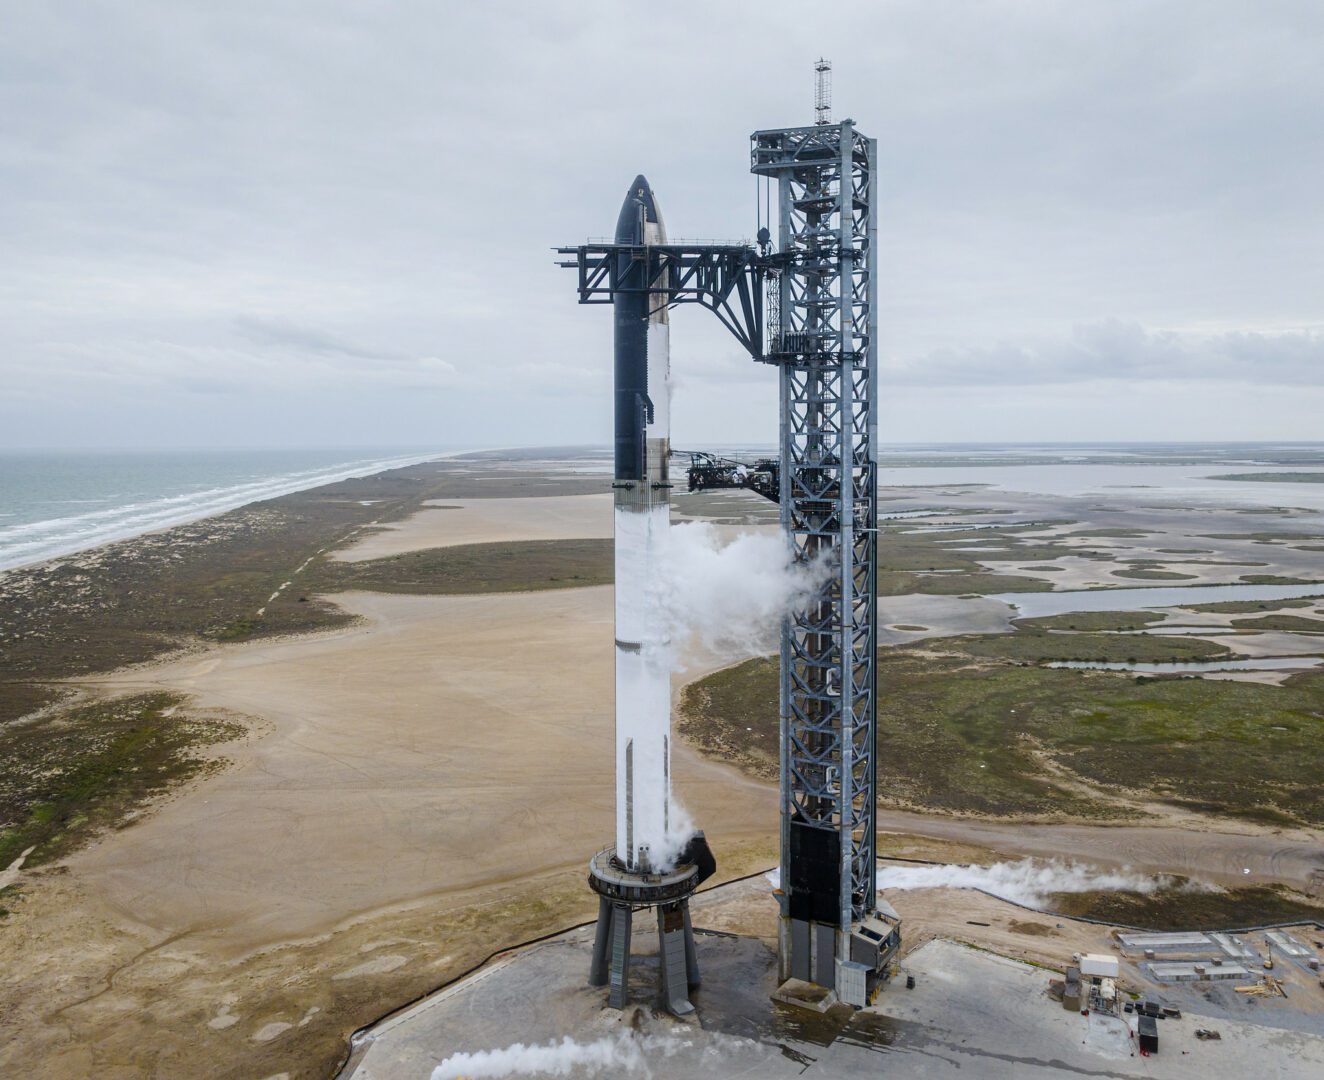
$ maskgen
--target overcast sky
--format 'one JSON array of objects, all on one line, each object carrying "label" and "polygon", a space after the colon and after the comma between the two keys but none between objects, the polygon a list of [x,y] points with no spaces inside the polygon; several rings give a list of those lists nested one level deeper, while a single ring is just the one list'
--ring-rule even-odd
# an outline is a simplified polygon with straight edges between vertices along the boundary
[{"label": "overcast sky", "polygon": [[[1324,5],[1317,0],[1106,0],[822,3],[720,0],[656,4],[571,2],[0,1],[0,446],[493,445],[608,441],[611,319],[606,308],[576,306],[571,273],[554,268],[551,247],[609,233],[629,180],[649,176],[673,236],[743,238],[755,233],[755,183],[747,170],[750,131],[812,121],[812,59],[834,61],[834,112],[879,139],[883,435],[886,440],[1324,439]],[[774,372],[747,359],[705,311],[687,306],[673,315],[674,438],[683,445],[774,440]]]}]

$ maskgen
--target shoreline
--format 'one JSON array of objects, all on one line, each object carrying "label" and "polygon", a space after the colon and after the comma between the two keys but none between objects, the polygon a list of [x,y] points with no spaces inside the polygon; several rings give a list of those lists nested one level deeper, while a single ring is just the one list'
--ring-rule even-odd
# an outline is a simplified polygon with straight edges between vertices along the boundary
[{"label": "shoreline", "polygon": [[[196,512],[190,510],[143,528],[101,536],[91,542],[15,562],[5,562],[0,552],[0,577],[12,571],[36,569],[75,556],[93,553],[104,548],[143,537],[163,534],[180,526],[201,522],[276,499],[312,491],[349,480],[366,479],[396,470],[486,451],[481,448],[440,452],[374,460],[352,468],[334,466],[318,471],[319,475],[285,483],[280,475],[218,491],[218,498]],[[0,528],[0,535],[11,529],[36,529],[64,520],[78,520],[74,517],[65,519],[49,518]],[[272,489],[258,493],[245,491],[241,501],[233,501],[241,490],[260,485],[273,485]],[[184,496],[164,496],[142,506],[143,513],[151,513],[150,506]],[[128,506],[107,508],[95,513],[108,515],[128,511]],[[227,497],[224,491],[233,491],[236,495]],[[201,497],[206,492],[198,492],[194,497]]]}]

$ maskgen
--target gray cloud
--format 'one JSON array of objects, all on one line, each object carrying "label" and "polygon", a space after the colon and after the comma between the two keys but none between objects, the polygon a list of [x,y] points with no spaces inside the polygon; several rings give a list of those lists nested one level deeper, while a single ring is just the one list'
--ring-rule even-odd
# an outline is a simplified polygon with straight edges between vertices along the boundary
[{"label": "gray cloud", "polygon": [[1034,343],[1001,342],[993,346],[936,350],[923,356],[884,363],[881,378],[890,383],[920,386],[1052,385],[1104,381],[1143,382],[1186,382],[1212,380],[1285,387],[1319,387],[1324,380],[1324,331],[1198,333],[1154,330],[1113,319],[1075,327],[1069,337]]},{"label": "gray cloud", "polygon": [[[1100,384],[1072,430],[1096,438],[1138,423],[1131,387],[1145,385],[1159,425],[1196,386],[1243,383],[1256,393],[1210,399],[1197,418],[1208,437],[1312,437],[1324,408],[1319,366],[1324,264],[1323,8],[1315,0],[1073,3],[1038,0],[901,0],[822,4],[829,37],[806,39],[799,2],[675,2],[644,26],[631,9],[611,2],[363,5],[146,0],[136,3],[15,4],[0,41],[0,379],[0,439],[13,444],[167,442],[519,443],[609,438],[610,322],[603,308],[579,308],[549,248],[609,231],[625,186],[638,170],[650,175],[675,235],[742,237],[754,232],[754,185],[746,170],[750,130],[810,119],[811,59],[823,51],[834,59],[837,116],[852,115],[881,142],[880,336],[895,437],[978,438],[997,434],[982,387],[1037,387],[1047,400],[1088,380]],[[748,361],[705,313],[686,309],[673,322],[678,438],[755,440],[775,432],[769,370]],[[1071,403],[1052,398],[1052,415],[1023,410],[1016,438],[1047,434]],[[640,103],[639,85],[659,87],[660,102]]]}]

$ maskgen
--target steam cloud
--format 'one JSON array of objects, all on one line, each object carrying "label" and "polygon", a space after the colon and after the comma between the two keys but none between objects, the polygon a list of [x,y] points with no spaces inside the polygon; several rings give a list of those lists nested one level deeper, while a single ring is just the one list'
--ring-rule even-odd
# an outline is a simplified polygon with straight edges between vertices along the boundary
[{"label": "steam cloud", "polygon": [[[774,648],[782,617],[813,594],[831,568],[828,563],[796,564],[780,535],[767,532],[746,532],[726,541],[718,529],[704,523],[683,523],[669,528],[658,579],[649,586],[645,601],[656,606],[652,615],[669,628],[672,670],[685,670],[694,653],[702,652],[704,662],[727,662],[765,653]],[[673,794],[665,834],[645,836],[651,863],[661,871],[671,870],[696,829],[689,815]],[[647,784],[663,784],[663,778],[643,769],[635,774],[636,794]]]},{"label": "steam cloud", "polygon": [[[1149,876],[1124,869],[1116,871],[1054,859],[1045,861],[1028,858],[1015,862],[1002,862],[987,866],[956,864],[901,866],[888,865],[879,871],[878,888],[902,890],[946,887],[978,890],[1027,907],[1042,908],[1048,906],[1054,893],[1077,893],[1095,891],[1132,891],[1145,894],[1174,886],[1178,880],[1166,875]],[[1183,884],[1184,891],[1206,891],[1212,887],[1195,882]],[[764,876],[775,889],[779,884],[779,871],[775,869]]]},{"label": "steam cloud", "polygon": [[[473,1080],[533,1074],[556,1077],[598,1076],[609,1070],[614,1075],[624,1074],[651,1077],[650,1061],[670,1057],[682,1050],[698,1049],[691,1038],[674,1034],[637,1036],[629,1033],[581,1044],[568,1036],[542,1045],[515,1044],[504,1049],[455,1053],[432,1071],[431,1080]],[[722,1075],[719,1062],[723,1046],[733,1041],[729,1036],[712,1035],[700,1051],[705,1058],[712,1058],[710,1075]]]},{"label": "steam cloud", "polygon": [[1031,907],[1041,908],[1050,904],[1052,893],[1076,893],[1092,891],[1133,891],[1147,894],[1175,883],[1171,877],[1142,875],[1125,869],[1116,871],[1057,860],[1024,859],[1016,862],[1002,862],[986,866],[953,864],[933,866],[888,866],[880,869],[878,883],[879,889],[914,889],[940,887],[977,889],[1009,901]]},{"label": "steam cloud", "polygon": [[674,869],[684,849],[697,830],[690,815],[673,793],[670,797],[667,828],[661,839],[654,838],[649,844],[649,857],[653,866],[664,873]]},{"label": "steam cloud", "polygon": [[724,543],[718,528],[706,523],[683,523],[671,527],[666,564],[654,596],[672,630],[673,642],[682,671],[686,652],[697,646],[721,659],[733,659],[765,653],[774,649],[782,616],[809,599],[831,569],[828,563],[795,564],[781,535],[768,532],[745,532]]}]

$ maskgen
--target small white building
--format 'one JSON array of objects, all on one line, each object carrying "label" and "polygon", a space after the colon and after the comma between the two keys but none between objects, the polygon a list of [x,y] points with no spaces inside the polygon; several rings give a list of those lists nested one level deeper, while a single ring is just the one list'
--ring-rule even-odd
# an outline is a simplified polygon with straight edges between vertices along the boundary
[{"label": "small white building", "polygon": [[1080,956],[1079,969],[1082,977],[1097,978],[1118,979],[1120,972],[1120,966],[1117,957],[1105,954],[1084,954]]}]

